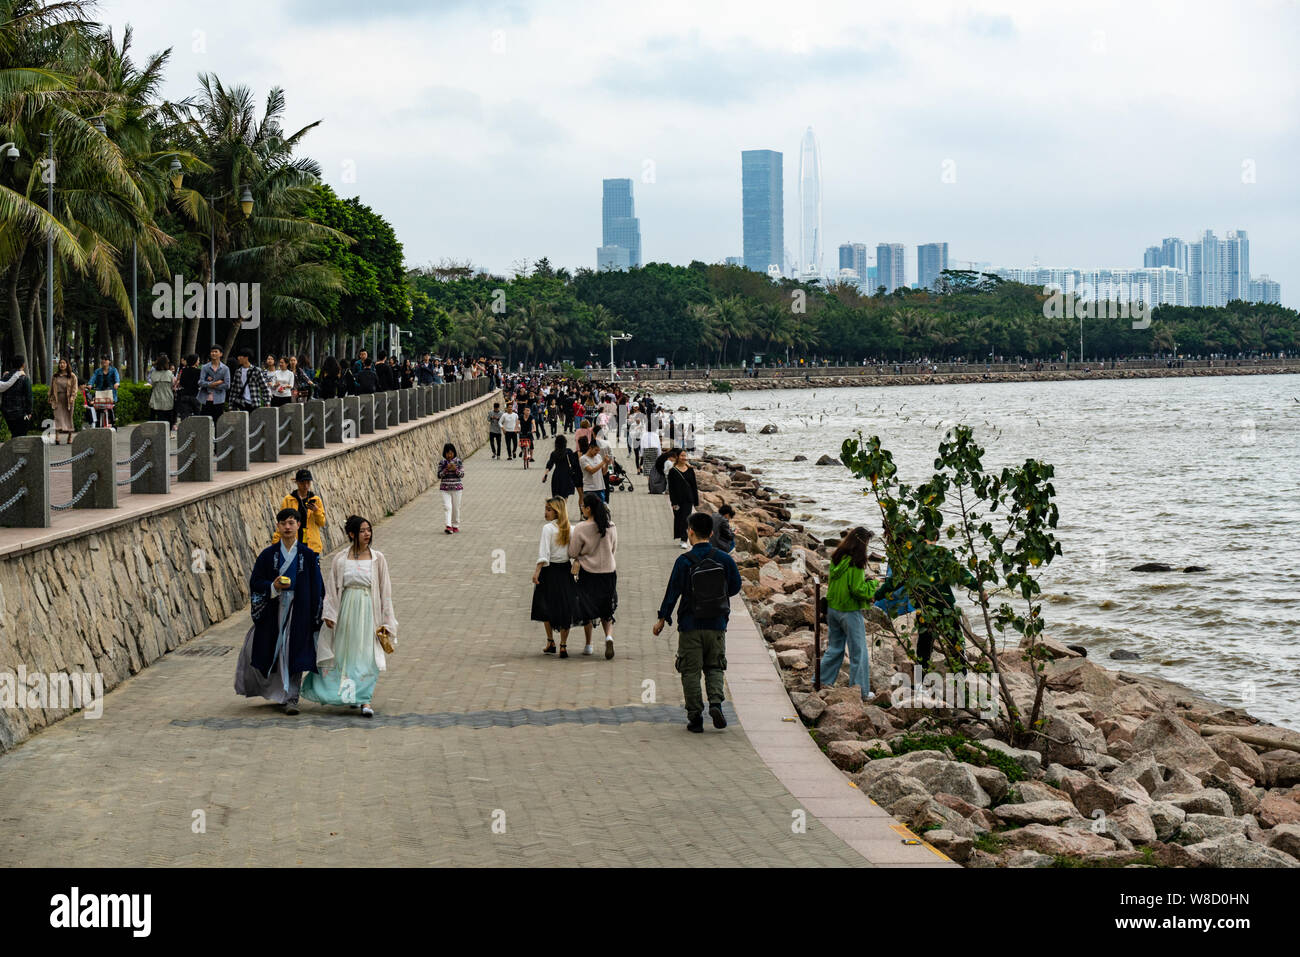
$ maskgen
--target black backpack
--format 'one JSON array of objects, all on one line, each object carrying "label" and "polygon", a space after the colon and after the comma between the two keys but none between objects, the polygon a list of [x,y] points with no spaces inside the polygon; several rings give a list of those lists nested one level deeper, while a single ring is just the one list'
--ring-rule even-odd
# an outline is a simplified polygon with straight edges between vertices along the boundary
[{"label": "black backpack", "polygon": [[692,618],[718,618],[726,615],[729,608],[726,571],[723,565],[718,559],[718,549],[711,549],[697,560],[690,553],[686,556],[689,564],[687,597],[685,603]]}]

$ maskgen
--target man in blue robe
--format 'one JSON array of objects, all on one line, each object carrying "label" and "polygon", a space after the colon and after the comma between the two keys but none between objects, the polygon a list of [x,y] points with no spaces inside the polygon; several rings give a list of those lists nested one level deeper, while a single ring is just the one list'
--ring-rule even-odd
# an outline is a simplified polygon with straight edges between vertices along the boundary
[{"label": "man in blue robe", "polygon": [[236,692],[247,697],[262,697],[284,705],[285,714],[297,715],[302,674],[316,671],[316,640],[322,621],[324,586],[318,554],[298,540],[299,516],[295,509],[282,509],[277,515],[278,541],[259,553],[250,577],[250,592],[254,624],[247,637],[238,662],[235,686]]}]

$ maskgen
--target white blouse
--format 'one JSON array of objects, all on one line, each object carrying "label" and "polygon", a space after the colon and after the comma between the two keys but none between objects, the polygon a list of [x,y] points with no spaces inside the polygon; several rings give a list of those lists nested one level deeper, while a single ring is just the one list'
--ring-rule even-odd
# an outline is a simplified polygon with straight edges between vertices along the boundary
[{"label": "white blouse", "polygon": [[356,586],[362,586],[368,589],[372,586],[372,572],[373,558],[362,560],[347,558],[344,563],[343,576],[343,587]]},{"label": "white blouse", "polygon": [[569,560],[567,544],[560,544],[558,540],[558,525],[552,521],[545,524],[542,531],[537,562],[543,564],[567,564]]},{"label": "white blouse", "polygon": [[289,370],[276,370],[272,375],[274,386],[274,392],[277,397],[287,397],[291,395],[294,382],[294,373]]}]

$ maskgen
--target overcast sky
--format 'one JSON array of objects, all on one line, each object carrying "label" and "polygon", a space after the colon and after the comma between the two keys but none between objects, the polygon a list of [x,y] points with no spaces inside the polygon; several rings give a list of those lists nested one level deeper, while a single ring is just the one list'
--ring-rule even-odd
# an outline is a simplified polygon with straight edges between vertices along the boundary
[{"label": "overcast sky", "polygon": [[953,266],[969,260],[997,265],[1142,266],[1143,249],[1164,237],[1249,231],[1252,272],[1282,282],[1284,303],[1300,306],[1300,207],[1296,37],[1300,35],[1300,10],[1294,2],[1201,3],[1193,0],[967,3],[656,2],[430,3],[425,0],[102,0],[97,13],[105,25],[135,27],[137,54],[173,47],[166,96],[192,94],[200,71],[253,87],[261,100],[272,85],[285,88],[290,129],[322,119],[304,143],[341,196],[357,195],[393,223],[412,265],[454,257],[504,273],[519,259],[593,268],[600,237],[601,178],[633,177],[645,262],[718,261],[741,252],[740,151],[763,147],[785,153],[785,242],[798,255],[797,151],[803,130],[811,124],[821,146],[827,263],[845,241],[905,243],[909,281],[915,278],[915,244],[947,240]]}]

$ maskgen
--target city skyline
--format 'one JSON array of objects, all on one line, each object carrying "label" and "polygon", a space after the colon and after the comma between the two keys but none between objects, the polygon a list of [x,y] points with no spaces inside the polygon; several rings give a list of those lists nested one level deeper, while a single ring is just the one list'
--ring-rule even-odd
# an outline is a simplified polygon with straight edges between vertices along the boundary
[{"label": "city skyline", "polygon": [[[815,129],[822,158],[822,255],[844,241],[949,242],[952,257],[1008,264],[1041,261],[1124,264],[1162,234],[1195,238],[1206,223],[1242,223],[1254,244],[1251,270],[1281,283],[1286,304],[1300,304],[1300,232],[1293,227],[1300,187],[1289,173],[1300,144],[1296,121],[1297,66],[1285,42],[1300,26],[1300,10],[1245,2],[1230,18],[1191,14],[1171,19],[1152,6],[1101,2],[1082,9],[1048,11],[1027,2],[983,5],[937,2],[922,9],[872,11],[853,4],[816,4],[792,27],[782,5],[754,3],[745,17],[670,1],[653,21],[613,6],[586,13],[519,0],[487,6],[376,3],[362,15],[338,0],[270,5],[230,0],[219,18],[193,0],[160,6],[139,0],[108,0],[98,13],[117,33],[130,22],[137,54],[174,48],[162,93],[177,99],[193,94],[201,71],[249,86],[258,101],[275,85],[287,90],[286,129],[320,120],[309,149],[340,196],[356,196],[392,222],[412,266],[454,258],[505,275],[521,260],[589,266],[597,222],[591,183],[620,172],[634,180],[643,232],[654,237],[652,262],[718,261],[741,252],[735,156],[750,147],[777,148],[791,158],[806,127]],[[892,90],[865,120],[848,90],[887,82]],[[349,81],[353,69],[387,78],[380,96]],[[1215,84],[1188,84],[1215,50]],[[799,208],[793,174],[783,184],[786,209]],[[1080,132],[1084,116],[1102,118],[1094,136]],[[350,71],[321,70],[322,62],[349,62]],[[545,91],[528,81],[545,72]]]}]

